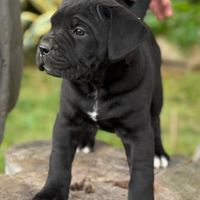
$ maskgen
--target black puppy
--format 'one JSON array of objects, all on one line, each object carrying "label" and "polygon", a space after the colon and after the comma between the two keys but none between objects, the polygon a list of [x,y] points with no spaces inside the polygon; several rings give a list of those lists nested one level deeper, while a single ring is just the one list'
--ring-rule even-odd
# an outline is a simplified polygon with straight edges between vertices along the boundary
[{"label": "black puppy", "polygon": [[52,27],[50,31],[41,41],[37,53],[37,64],[40,70],[45,70],[47,74],[63,78],[60,107],[54,127],[53,136],[53,144],[50,162],[50,167],[48,177],[44,188],[32,199],[37,200],[65,200],[68,196],[71,177],[71,168],[73,159],[80,140],[82,135],[84,135],[82,141],[89,137],[89,141],[93,141],[95,133],[98,128],[116,133],[121,139],[125,148],[131,176],[129,185],[128,200],[154,200],[153,189],[154,174],[153,168],[154,152],[155,154],[155,163],[156,167],[167,167],[169,159],[162,146],[160,135],[160,123],[159,116],[162,105],[162,87],[160,71],[160,65],[161,61],[159,48],[152,34],[145,24],[119,4],[112,0],[66,0],[51,19]]}]

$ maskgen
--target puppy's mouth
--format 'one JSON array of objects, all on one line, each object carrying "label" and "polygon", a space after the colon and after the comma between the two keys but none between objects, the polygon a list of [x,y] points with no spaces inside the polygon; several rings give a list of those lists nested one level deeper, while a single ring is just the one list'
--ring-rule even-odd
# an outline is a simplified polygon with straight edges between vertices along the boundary
[{"label": "puppy's mouth", "polygon": [[41,71],[44,71],[44,70],[48,73],[52,72],[52,71],[48,66],[44,64],[44,65],[41,66],[41,70],[42,69]]},{"label": "puppy's mouth", "polygon": [[48,72],[52,71],[52,70],[49,66],[48,68],[48,64],[47,66],[43,60],[41,63],[37,63],[38,68],[40,71],[44,71],[44,70]]},{"label": "puppy's mouth", "polygon": [[[49,75],[55,76],[56,77],[60,77],[73,81],[79,81],[83,82],[87,81],[87,82],[91,80],[93,74],[91,69],[85,66],[78,65],[76,66],[69,66],[69,64],[65,64],[68,67],[60,67],[54,66],[55,64],[55,62],[53,66],[51,64],[52,60],[51,60],[52,58],[48,56],[43,56],[38,53],[37,56],[37,64],[38,68],[40,71],[44,71]],[[77,71],[80,71],[78,74]],[[82,69],[82,70],[79,69],[83,68]],[[64,64],[62,65],[64,66]]]},{"label": "puppy's mouth", "polygon": [[42,52],[38,49],[36,57],[36,62],[39,70],[42,71],[46,71],[47,74],[52,75],[58,77],[60,77],[60,71],[62,71],[66,70],[66,68],[62,68],[60,69],[59,67],[55,67],[51,64],[52,60],[52,54],[51,56],[52,51],[51,53],[52,50],[50,50],[48,54],[44,55],[46,54],[40,53]]},{"label": "puppy's mouth", "polygon": [[49,67],[48,68],[48,64],[47,66],[43,60],[41,60],[43,61],[39,63],[38,61],[37,64],[38,68],[40,71],[44,71],[49,72],[53,70]]},{"label": "puppy's mouth", "polygon": [[52,71],[51,70],[48,66],[44,65],[43,68],[48,72]]},{"label": "puppy's mouth", "polygon": [[50,64],[52,55],[54,53],[55,49],[55,47],[51,46],[53,45],[46,42],[41,43],[43,44],[38,45],[37,53],[36,55],[36,59],[37,65],[39,70],[49,72],[54,71],[54,70],[51,66]]},{"label": "puppy's mouth", "polygon": [[48,66],[47,64],[43,63],[38,65],[38,69],[41,71],[45,71],[48,75],[51,75],[55,77],[62,77],[61,73],[67,69],[61,69],[63,70],[57,69],[59,68],[53,69],[53,68]]}]

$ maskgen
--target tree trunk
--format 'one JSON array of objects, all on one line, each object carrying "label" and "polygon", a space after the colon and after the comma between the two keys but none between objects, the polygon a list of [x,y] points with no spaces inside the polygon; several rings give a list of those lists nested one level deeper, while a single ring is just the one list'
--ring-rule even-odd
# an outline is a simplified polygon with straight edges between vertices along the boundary
[{"label": "tree trunk", "polygon": [[21,77],[22,71],[22,61],[23,57],[22,44],[22,31],[20,19],[20,2],[17,0],[0,0],[0,145],[3,138],[4,127],[5,121],[7,115],[12,109],[16,103],[19,91]]}]

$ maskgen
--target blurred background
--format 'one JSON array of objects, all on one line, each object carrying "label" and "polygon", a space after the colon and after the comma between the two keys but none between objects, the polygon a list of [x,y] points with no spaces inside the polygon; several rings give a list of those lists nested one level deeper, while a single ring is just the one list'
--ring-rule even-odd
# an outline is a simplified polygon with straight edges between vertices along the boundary
[{"label": "blurred background", "polygon": [[[200,1],[176,0],[172,0],[173,17],[160,22],[151,11],[148,11],[145,21],[153,31],[161,48],[163,61],[162,71],[164,92],[164,105],[161,116],[162,138],[166,151],[170,154],[181,154],[192,157],[196,149],[200,142]],[[35,57],[36,47],[41,37],[48,32],[50,25],[49,20],[51,16],[62,2],[62,0],[21,0],[21,20],[24,33],[24,61],[23,74],[19,98],[15,108],[8,116],[4,135],[4,139],[0,149],[0,173],[4,172],[4,155],[7,148],[16,144],[28,141],[37,140],[48,139],[52,137],[52,131],[55,119],[59,106],[61,79],[49,76],[39,71],[36,66],[35,61]],[[122,144],[116,135],[98,131],[97,139],[105,141],[114,146],[122,148]]]}]

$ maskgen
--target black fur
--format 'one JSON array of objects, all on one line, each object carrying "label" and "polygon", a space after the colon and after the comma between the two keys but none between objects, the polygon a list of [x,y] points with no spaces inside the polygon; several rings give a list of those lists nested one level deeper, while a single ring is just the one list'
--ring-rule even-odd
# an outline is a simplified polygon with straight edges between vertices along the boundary
[{"label": "black fur", "polygon": [[[116,133],[121,139],[124,145],[130,169],[130,179],[128,196],[128,200],[154,200],[153,185],[154,177],[153,165],[154,151],[158,157],[163,156],[167,159],[169,159],[163,148],[160,137],[160,125],[159,116],[162,106],[162,87],[160,71],[161,60],[159,48],[152,34],[147,26],[133,14],[113,0],[69,0],[64,2],[51,19],[52,27],[49,33],[41,40],[37,53],[37,64],[40,70],[44,70],[51,75],[63,78],[60,107],[54,127],[53,136],[53,144],[50,162],[49,174],[44,188],[32,199],[37,200],[65,200],[68,196],[71,177],[71,168],[73,160],[78,144],[80,148],[87,146],[93,147],[95,134],[97,127],[101,129]],[[88,113],[93,111],[95,105],[98,113],[96,120],[92,120]]]}]

